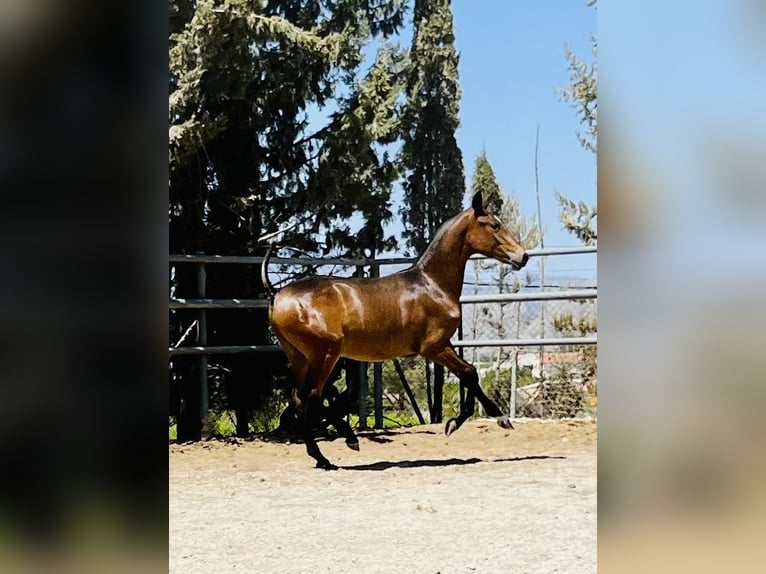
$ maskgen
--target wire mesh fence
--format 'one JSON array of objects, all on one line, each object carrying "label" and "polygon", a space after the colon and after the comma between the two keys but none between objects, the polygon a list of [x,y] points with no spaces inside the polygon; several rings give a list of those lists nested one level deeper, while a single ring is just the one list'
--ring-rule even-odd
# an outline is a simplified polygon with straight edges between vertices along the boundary
[{"label": "wire mesh fence", "polygon": [[[504,267],[478,260],[466,273],[468,284],[464,290],[473,293],[463,298],[471,303],[463,305],[463,339],[479,343],[485,342],[493,346],[468,346],[463,349],[464,358],[476,366],[487,394],[513,418],[597,418],[597,348],[595,343],[597,330],[597,306],[595,277],[581,271],[573,276],[572,267],[550,266],[547,275],[543,262],[521,277],[517,275],[510,276]],[[585,255],[592,259],[579,264],[595,268],[595,253]],[[518,341],[524,345],[501,345],[503,341]],[[552,344],[535,345],[536,341]],[[473,270],[473,281],[467,278]]]},{"label": "wire mesh fence", "polygon": [[[499,348],[500,360],[487,358],[476,363],[480,378],[480,385],[489,398],[513,419],[524,418],[558,419],[569,418],[596,420],[597,414],[596,345],[583,345],[573,350],[570,346],[546,347],[541,349],[527,348]],[[415,410],[392,367],[387,362],[383,367],[383,416],[389,423],[405,425],[417,423]],[[432,374],[429,382],[424,359],[417,358],[404,361],[403,371],[415,400],[428,421],[434,383]],[[444,420],[457,415],[461,405],[459,380],[449,373],[446,378],[443,393],[443,406]],[[372,412],[373,397],[371,389],[367,395],[367,412]],[[484,416],[481,406],[477,405],[477,416]]]}]

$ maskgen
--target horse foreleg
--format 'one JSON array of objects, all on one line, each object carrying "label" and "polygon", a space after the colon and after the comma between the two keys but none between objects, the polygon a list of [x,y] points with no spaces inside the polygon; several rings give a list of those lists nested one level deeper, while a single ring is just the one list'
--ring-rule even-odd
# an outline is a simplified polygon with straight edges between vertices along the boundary
[{"label": "horse foreleg", "polygon": [[452,347],[447,347],[439,353],[428,358],[443,365],[459,377],[462,386],[467,389],[466,400],[458,416],[451,419],[445,424],[445,433],[449,435],[459,429],[465,421],[475,413],[475,397],[479,400],[488,415],[497,419],[497,424],[503,428],[513,428],[508,415],[503,414],[500,408],[490,399],[486,396],[479,384],[478,374],[475,367],[460,358]]},{"label": "horse foreleg", "polygon": [[480,387],[477,374],[474,384],[474,391],[476,396],[488,415],[497,419],[497,423],[504,428],[513,428],[510,422],[508,415],[503,414],[502,410],[489,398],[486,395]]},{"label": "horse foreleg", "polygon": [[450,435],[461,427],[465,421],[473,415],[475,411],[475,396],[472,388],[464,382],[464,378],[459,375],[461,387],[465,388],[466,390],[465,400],[457,417],[450,418],[445,425],[445,433],[448,437]]}]

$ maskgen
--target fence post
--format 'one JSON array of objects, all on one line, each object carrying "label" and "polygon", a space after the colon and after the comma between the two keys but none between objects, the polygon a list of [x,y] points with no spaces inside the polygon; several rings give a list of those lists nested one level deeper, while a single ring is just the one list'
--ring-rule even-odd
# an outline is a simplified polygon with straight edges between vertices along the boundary
[{"label": "fence post", "polygon": [[[367,363],[359,361],[353,361],[358,373],[358,404],[359,428],[363,430],[367,430],[367,403],[366,405],[368,390]],[[355,270],[354,277],[364,278],[364,265],[357,265]]]},{"label": "fence post", "polygon": [[[373,363],[374,406],[374,428],[379,429],[383,429],[383,399],[382,376],[382,363],[378,362]],[[373,262],[370,266],[370,278],[376,278],[380,276],[380,269],[379,265]]]},{"label": "fence post", "polygon": [[[209,423],[208,416],[209,406],[208,383],[208,363],[207,354],[201,353],[199,359],[199,374],[200,410],[199,414],[202,432],[203,436],[209,433]],[[199,298],[204,299],[206,296],[206,273],[205,264],[204,262],[197,265],[197,293]],[[206,310],[203,308],[199,310],[199,331],[198,344],[201,346],[206,346],[207,342]]]},{"label": "fence post", "polygon": [[[458,327],[458,339],[462,341],[463,339],[463,304],[459,303],[460,314],[461,318]],[[461,383],[459,386],[459,399],[460,411],[462,412],[464,407],[465,399],[465,389]],[[457,348],[458,356],[462,359],[464,359],[464,349],[462,346]]]},{"label": "fence post", "polygon": [[419,424],[424,425],[426,424],[410,386],[406,379],[404,372],[398,359],[393,359],[393,363],[401,382],[405,392],[407,395],[413,410],[419,422]]},{"label": "fence post", "polygon": [[374,400],[374,428],[379,429],[383,429],[383,406],[382,377],[382,363],[376,361],[373,365]]},{"label": "fence post", "polygon": [[517,379],[518,357],[518,349],[513,350],[513,356],[511,368],[511,384],[510,389],[509,412],[509,417],[512,422],[515,418],[516,410],[516,399]]},{"label": "fence post", "polygon": [[368,428],[367,423],[367,407],[366,403],[368,391],[367,363],[363,362],[355,362],[358,368],[359,386],[359,397],[358,401],[359,417],[359,428],[365,430]]}]

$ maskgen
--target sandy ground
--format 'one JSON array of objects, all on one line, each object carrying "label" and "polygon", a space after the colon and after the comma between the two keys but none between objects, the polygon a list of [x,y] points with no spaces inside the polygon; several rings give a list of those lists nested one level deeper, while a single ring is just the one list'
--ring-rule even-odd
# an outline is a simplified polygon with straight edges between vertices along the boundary
[{"label": "sandy ground", "polygon": [[342,439],[319,443],[324,455],[343,468],[337,471],[316,470],[303,445],[257,439],[244,441],[210,441],[169,447],[170,572],[221,574],[231,572],[264,573],[427,573],[580,574],[596,572],[596,423],[515,421],[515,430],[503,430],[492,421],[472,421],[447,439],[440,425],[360,433],[360,452],[349,451]]}]

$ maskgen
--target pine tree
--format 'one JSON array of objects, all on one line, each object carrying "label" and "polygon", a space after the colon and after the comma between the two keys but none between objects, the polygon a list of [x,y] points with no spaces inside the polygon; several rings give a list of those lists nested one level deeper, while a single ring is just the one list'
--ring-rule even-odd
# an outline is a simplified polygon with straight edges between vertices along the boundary
[{"label": "pine tree", "polygon": [[[327,134],[316,171],[310,180],[309,195],[327,198],[327,190],[332,190],[336,197],[332,204],[331,218],[320,223],[333,230],[326,234],[325,252],[335,251],[356,256],[374,257],[377,252],[394,248],[396,244],[394,236],[384,237],[383,226],[393,218],[390,201],[393,184],[399,173],[394,160],[385,148],[400,138],[400,123],[396,104],[402,89],[406,54],[385,44],[378,52],[377,58],[364,78],[356,83],[352,94],[341,102],[340,108],[332,117],[332,130]],[[363,226],[356,234],[350,234],[345,223],[355,211],[363,217]]]},{"label": "pine tree", "polygon": [[[517,198],[511,194],[506,194],[502,192],[484,148],[476,160],[471,186],[471,194],[481,190],[485,198],[485,204],[491,208],[497,216],[515,237],[519,238],[523,247],[528,250],[537,247],[540,242],[540,233],[533,217],[525,218],[521,212]],[[509,266],[500,264],[490,260],[473,262],[476,270],[477,284],[482,273],[488,276],[495,287],[501,292],[516,291],[521,288],[518,280],[509,285],[509,280],[512,276],[512,271]],[[503,339],[504,321],[495,321],[499,336]],[[473,320],[478,320],[475,312]]]}]

